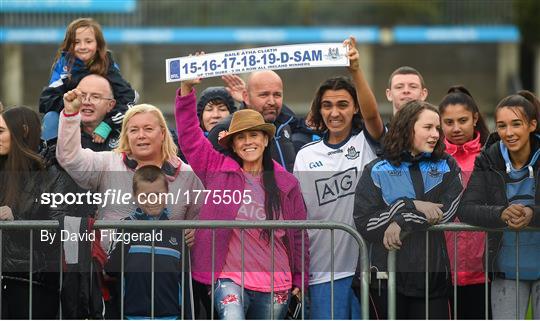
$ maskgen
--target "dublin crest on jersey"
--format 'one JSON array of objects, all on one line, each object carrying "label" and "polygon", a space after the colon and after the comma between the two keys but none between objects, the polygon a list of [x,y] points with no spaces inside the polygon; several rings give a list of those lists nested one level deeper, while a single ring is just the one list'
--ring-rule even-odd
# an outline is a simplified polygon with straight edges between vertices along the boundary
[{"label": "dublin crest on jersey", "polygon": [[117,138],[111,138],[108,143],[108,145],[110,149],[114,149],[118,147],[119,145],[119,139]]},{"label": "dublin crest on jersey", "polygon": [[442,173],[435,167],[430,167],[429,172],[428,170],[428,175],[434,178],[439,177]]},{"label": "dublin crest on jersey", "polygon": [[352,146],[347,149],[347,154],[345,156],[347,159],[352,160],[353,160],[359,157],[360,153],[358,150],[357,152],[354,146]]}]

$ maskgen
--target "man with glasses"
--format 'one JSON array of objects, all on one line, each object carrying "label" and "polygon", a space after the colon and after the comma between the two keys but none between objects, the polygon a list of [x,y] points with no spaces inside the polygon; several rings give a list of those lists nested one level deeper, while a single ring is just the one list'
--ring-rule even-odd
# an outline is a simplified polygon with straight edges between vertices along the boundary
[{"label": "man with glasses", "polygon": [[119,132],[114,129],[103,144],[95,142],[95,130],[99,124],[103,121],[106,116],[114,107],[116,103],[112,93],[112,88],[109,82],[106,78],[95,74],[91,74],[83,78],[77,87],[81,91],[83,95],[82,105],[80,109],[81,119],[81,143],[83,148],[89,148],[95,151],[106,151],[111,150],[117,147],[118,143]]},{"label": "man with glasses", "polygon": [[[96,139],[95,130],[117,104],[114,98],[112,86],[108,79],[96,74],[89,74],[80,80],[77,87],[82,93],[82,100],[80,109],[81,121],[81,146],[97,152],[113,150],[118,147],[120,128],[111,130],[104,142]],[[102,281],[101,274],[97,273],[99,259],[107,255],[101,251],[101,247],[93,247],[92,242],[84,241],[77,241],[75,246],[69,246],[64,254],[66,259],[63,277],[62,291],[64,299],[69,304],[63,304],[63,314],[78,318],[84,318],[88,312],[83,312],[74,298],[88,296],[88,300],[101,303],[103,299],[100,292],[88,292],[79,287],[83,284],[92,284],[99,287],[98,283]],[[95,214],[97,207],[82,200],[84,204],[79,204],[77,211],[67,213],[63,220],[63,229],[79,235],[84,235],[90,223],[91,219]],[[58,128],[58,113],[53,111],[44,115],[42,127],[46,128],[43,138],[44,143],[40,152],[48,163],[57,163],[56,156],[56,148]],[[106,316],[113,319],[120,319],[119,308],[119,301],[115,301],[121,296],[116,292],[116,287],[110,286],[109,290],[111,299],[105,302],[107,307]],[[71,187],[66,190],[71,190],[75,193],[87,193],[75,182],[70,178],[63,183]],[[92,312],[95,318],[102,316],[102,312],[98,304]],[[95,265],[94,274],[88,273],[90,264]],[[90,256],[80,253],[93,253]]]}]

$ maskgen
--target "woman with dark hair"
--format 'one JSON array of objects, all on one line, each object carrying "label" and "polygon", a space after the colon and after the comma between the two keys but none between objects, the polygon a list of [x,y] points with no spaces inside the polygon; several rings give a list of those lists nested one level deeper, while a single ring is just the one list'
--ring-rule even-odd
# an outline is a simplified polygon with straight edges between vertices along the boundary
[{"label": "woman with dark hair", "polygon": [[[0,114],[0,221],[25,220],[58,220],[68,213],[69,207],[63,204],[53,207],[40,202],[43,193],[68,193],[69,176],[54,165],[47,167],[44,159],[37,153],[40,143],[40,121],[37,113],[26,107],[15,107],[6,110]],[[29,299],[29,282],[32,282],[32,318],[47,319],[55,319],[58,311],[59,287],[59,242],[52,244],[40,241],[40,231],[33,231],[33,246],[32,257],[30,257],[30,240],[28,231],[5,231],[2,235],[2,319],[29,319],[28,305]],[[32,262],[31,281],[29,277],[30,262]]]},{"label": "woman with dark hair", "polygon": [[[371,289],[374,317],[380,319],[387,318],[386,303],[387,297],[386,282],[379,277],[387,270],[387,250],[397,250],[397,319],[449,319],[448,293],[448,276],[449,264],[443,232],[429,232],[429,249],[424,232],[429,226],[448,222],[452,220],[456,212],[462,191],[460,170],[455,160],[444,152],[439,114],[436,107],[426,102],[410,101],[393,118],[384,140],[384,156],[375,160],[367,165],[361,176],[355,195],[354,219],[358,230],[372,245],[371,255],[372,275]],[[426,257],[429,257],[429,316],[425,316],[426,272]]]},{"label": "woman with dark hair", "polygon": [[202,91],[199,99],[197,103],[197,115],[199,119],[201,128],[207,137],[211,129],[224,118],[236,111],[235,101],[225,87],[209,87]]},{"label": "woman with dark hair", "polygon": [[[306,220],[306,214],[298,180],[272,159],[269,144],[275,133],[275,126],[265,122],[261,114],[251,109],[240,110],[233,114],[228,133],[219,139],[219,143],[224,147],[232,150],[232,157],[225,156],[215,150],[199,126],[196,110],[196,101],[193,86],[201,81],[183,81],[177,94],[175,114],[181,148],[194,171],[199,177],[207,190],[211,191],[212,197],[202,205],[200,219],[265,221],[263,220]],[[214,240],[212,230],[197,230],[193,250],[192,278],[209,286],[215,281],[215,306],[221,319],[251,319],[255,318],[270,319],[272,315],[276,318],[283,319],[287,310],[290,294],[299,295],[302,287],[302,271],[307,277],[309,260],[307,249],[304,254],[306,266],[302,267],[302,236],[308,245],[307,235],[298,230],[276,230],[272,233],[261,229],[247,229],[242,235],[239,229],[217,229]],[[212,241],[215,247],[214,270],[212,264]],[[269,297],[274,291],[274,298]],[[234,195],[242,195],[241,199]]]},{"label": "woman with dark hair", "polygon": [[[482,115],[470,92],[464,86],[452,86],[439,105],[439,112],[441,113],[442,127],[445,137],[444,143],[448,154],[455,158],[462,171],[463,185],[466,186],[474,166],[474,161],[489,136],[489,131]],[[452,283],[457,283],[457,319],[485,319],[485,290],[484,286],[485,278],[483,263],[484,246],[486,234],[482,232],[445,232],[452,275]],[[457,241],[457,266],[454,266],[454,260],[456,256],[454,248]],[[453,300],[454,294],[450,293],[451,304],[456,304]],[[457,282],[454,273],[457,268]]]},{"label": "woman with dark hair", "polygon": [[[360,175],[365,165],[375,158],[384,129],[375,98],[360,68],[360,57],[354,38],[349,38],[343,43],[349,47],[347,54],[350,62],[349,71],[353,80],[339,76],[324,81],[317,90],[310,110],[312,126],[325,133],[322,139],[305,145],[298,153],[295,161],[294,172],[300,182],[310,220],[328,220],[340,222],[354,226],[352,215],[354,202],[354,191]],[[331,304],[328,297],[333,285],[334,297],[334,319],[358,319],[361,315],[360,306],[351,288],[359,251],[358,245],[352,236],[342,231],[334,231],[335,247],[331,248],[332,232],[325,230],[309,230],[310,244],[310,319],[332,319]],[[334,266],[331,265],[330,253],[335,252]]]},{"label": "woman with dark hair", "polygon": [[[528,226],[540,227],[540,187],[538,183],[538,175],[540,151],[540,135],[538,126],[540,111],[540,102],[530,91],[520,91],[501,100],[495,109],[496,137],[491,145],[487,145],[476,159],[474,169],[463,197],[459,210],[459,218],[466,223],[485,227],[496,228],[507,227],[514,231],[504,231],[501,238],[501,233],[489,233],[489,271],[494,273],[491,288],[493,319],[524,319],[531,294],[532,296],[534,319],[540,319],[540,232],[518,232]],[[517,271],[519,274],[519,294],[516,288]],[[516,259],[519,249],[519,263]],[[518,297],[519,307],[515,301]]]},{"label": "woman with dark hair", "polygon": [[465,148],[467,147],[466,143],[477,139],[481,146],[486,142],[489,135],[489,130],[483,117],[479,109],[470,92],[463,86],[457,85],[449,88],[446,95],[439,104],[439,110],[442,120],[442,128],[445,135],[445,144],[450,143],[453,145],[461,145]]}]

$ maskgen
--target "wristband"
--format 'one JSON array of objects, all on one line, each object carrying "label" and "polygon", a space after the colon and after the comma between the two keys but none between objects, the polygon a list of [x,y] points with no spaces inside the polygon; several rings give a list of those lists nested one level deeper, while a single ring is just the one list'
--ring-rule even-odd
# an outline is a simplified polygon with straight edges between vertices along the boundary
[{"label": "wristband", "polygon": [[95,128],[94,133],[98,135],[104,139],[106,139],[109,135],[112,130],[112,128],[106,123],[104,122],[102,122]]},{"label": "wristband", "polygon": [[66,113],[65,109],[64,108],[62,112],[65,117],[72,117],[80,113],[78,112],[80,111],[77,111],[73,113],[70,114]]}]

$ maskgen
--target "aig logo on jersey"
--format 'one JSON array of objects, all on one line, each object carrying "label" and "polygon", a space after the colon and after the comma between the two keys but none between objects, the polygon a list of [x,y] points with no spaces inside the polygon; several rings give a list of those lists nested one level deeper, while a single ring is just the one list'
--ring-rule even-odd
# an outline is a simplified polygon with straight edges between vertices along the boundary
[{"label": "aig logo on jersey", "polygon": [[318,198],[319,206],[333,202],[340,198],[355,194],[355,187],[357,180],[357,170],[356,166],[351,168],[327,178],[320,179],[315,181],[316,189]]}]

